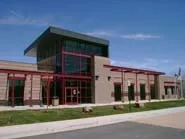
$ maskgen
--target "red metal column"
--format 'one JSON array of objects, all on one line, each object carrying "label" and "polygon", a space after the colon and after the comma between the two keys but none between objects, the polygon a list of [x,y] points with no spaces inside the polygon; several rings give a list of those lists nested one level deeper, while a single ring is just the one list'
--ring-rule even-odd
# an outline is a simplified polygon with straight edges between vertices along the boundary
[{"label": "red metal column", "polygon": [[123,71],[121,71],[121,78],[122,90],[122,95],[123,99],[122,99],[124,103],[124,93],[123,95],[124,91],[124,86],[123,82],[124,84],[123,79]]},{"label": "red metal column", "polygon": [[[123,94],[126,88],[125,83],[126,83],[125,78],[125,73],[127,72],[124,72],[124,76],[123,89]],[[124,100],[125,102],[125,99]]]},{"label": "red metal column", "polygon": [[[65,97],[64,92],[65,94],[65,82],[64,77],[62,77],[61,82],[62,91],[61,89],[62,94],[62,104],[65,104],[66,103],[64,97]],[[62,46],[61,60],[62,58],[61,62],[62,61],[61,65],[62,65],[61,69],[62,67],[62,74],[65,74],[64,65],[65,67],[64,58],[65,55],[64,54],[64,49]]]},{"label": "red metal column", "polygon": [[80,100],[79,98],[81,104],[81,92],[82,88],[81,90],[81,84],[82,80],[79,80],[80,84],[80,90],[79,88],[80,96]]},{"label": "red metal column", "polygon": [[46,95],[47,99],[47,108],[49,104],[49,96],[48,98],[49,94],[49,78],[47,81],[47,85],[46,89],[47,87],[46,92],[47,90],[46,94],[47,96]]},{"label": "red metal column", "polygon": [[30,107],[32,107],[32,92],[33,80],[33,75],[31,75],[31,82],[30,95]]},{"label": "red metal column", "polygon": [[[12,79],[12,107],[14,107],[14,79]],[[14,78],[14,73],[13,76]]]},{"label": "red metal column", "polygon": [[49,79],[49,81],[48,85],[49,83],[48,88],[48,103],[50,106],[50,97],[51,99],[50,89],[51,81]]},{"label": "red metal column", "polygon": [[136,74],[136,102],[138,102],[138,90],[137,77],[137,72]]},{"label": "red metal column", "polygon": [[148,87],[148,100],[150,101],[151,96],[150,87],[149,74],[147,74]]}]

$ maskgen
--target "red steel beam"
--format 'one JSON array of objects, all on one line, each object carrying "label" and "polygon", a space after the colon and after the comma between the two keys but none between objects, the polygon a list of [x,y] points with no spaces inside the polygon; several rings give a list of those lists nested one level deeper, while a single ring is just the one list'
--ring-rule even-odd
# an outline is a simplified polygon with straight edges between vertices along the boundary
[{"label": "red steel beam", "polygon": [[26,78],[24,77],[8,77],[8,80],[26,80]]},{"label": "red steel beam", "polygon": [[[4,69],[0,69],[0,73],[15,74],[20,74],[29,75],[33,75],[48,76],[55,76],[59,77],[72,78],[89,79],[93,78],[90,76],[86,76],[74,75],[60,74],[46,72],[32,71],[18,70]],[[18,78],[16,77],[11,77],[14,78]]]},{"label": "red steel beam", "polygon": [[144,74],[148,73],[146,74],[150,73],[148,74],[159,75],[163,75],[166,73],[160,72],[149,70],[139,69],[124,67],[115,66],[109,65],[104,65],[105,68],[110,68],[123,70],[134,71],[143,72],[143,74]]},{"label": "red steel beam", "polygon": [[65,55],[69,55],[81,57],[91,58],[91,56],[78,53],[69,52],[63,51],[61,52]]},{"label": "red steel beam", "polygon": [[174,83],[179,84],[180,84],[180,82],[168,81],[163,82],[166,84],[176,84]]}]

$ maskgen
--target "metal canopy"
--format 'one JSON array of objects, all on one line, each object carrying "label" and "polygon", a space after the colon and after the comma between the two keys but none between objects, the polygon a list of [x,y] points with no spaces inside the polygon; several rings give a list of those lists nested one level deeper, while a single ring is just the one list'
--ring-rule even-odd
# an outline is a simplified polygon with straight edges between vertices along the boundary
[{"label": "metal canopy", "polygon": [[36,57],[37,50],[37,46],[42,42],[48,39],[47,37],[50,35],[56,35],[60,36],[67,37],[80,40],[86,41],[88,42],[100,44],[105,46],[108,47],[109,43],[109,41],[107,40],[95,37],[86,35],[84,34],[78,33],[63,29],[56,27],[50,27],[44,31],[29,47],[25,49],[24,54],[24,55],[29,56]]},{"label": "metal canopy", "polygon": [[105,68],[110,68],[110,71],[117,72],[128,72],[140,74],[153,75],[163,75],[166,73],[162,72],[160,72],[149,70],[139,69],[124,67],[122,67],[110,65],[104,65]]}]

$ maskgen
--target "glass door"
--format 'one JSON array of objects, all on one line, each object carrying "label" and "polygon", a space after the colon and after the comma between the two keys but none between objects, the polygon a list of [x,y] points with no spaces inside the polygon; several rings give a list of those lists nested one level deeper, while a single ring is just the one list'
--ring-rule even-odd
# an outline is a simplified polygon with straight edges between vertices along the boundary
[{"label": "glass door", "polygon": [[78,104],[78,89],[75,87],[67,87],[69,88],[65,88],[65,104]]}]

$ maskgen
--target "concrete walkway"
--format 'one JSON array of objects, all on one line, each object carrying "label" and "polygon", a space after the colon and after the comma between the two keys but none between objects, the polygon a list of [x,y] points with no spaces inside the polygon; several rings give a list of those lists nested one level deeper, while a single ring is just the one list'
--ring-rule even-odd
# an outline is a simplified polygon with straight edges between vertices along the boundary
[{"label": "concrete walkway", "polygon": [[[127,104],[130,102],[126,101],[128,102],[114,102],[110,103],[96,104],[86,104],[70,105],[66,105],[52,106],[48,106],[48,109],[55,109],[70,108],[80,108],[85,106],[89,106],[93,107],[98,106],[105,106],[119,104]],[[19,110],[32,110],[47,109],[47,106],[46,105],[42,107],[38,106],[40,105],[35,105],[31,107],[27,105],[28,106],[17,106],[13,107],[9,106],[0,106],[0,111],[4,111]],[[152,100],[149,102],[155,102],[170,101],[179,100],[177,99],[167,99],[165,100]],[[146,103],[150,101],[147,100],[143,100],[139,101],[139,103]],[[132,104],[136,103],[136,101],[131,101]]]},{"label": "concrete walkway", "polygon": [[174,113],[167,116],[157,116],[150,118],[143,118],[135,120],[135,122],[145,124],[147,124],[159,126],[168,127],[172,128],[181,129],[185,130],[185,124],[184,120],[185,116],[185,111],[182,112]]},{"label": "concrete walkway", "polygon": [[128,121],[134,121],[138,119],[151,117],[163,115],[167,115],[179,112],[185,112],[185,107],[179,107],[177,108],[173,108],[158,110],[151,111],[141,112],[134,113],[122,114],[107,116],[96,117],[92,118],[80,119],[72,120],[60,121],[43,123],[31,124],[24,125],[10,126],[4,127],[0,127],[0,138],[3,139],[15,138],[29,136],[45,134],[54,133],[58,132],[67,131],[92,127],[100,126],[117,123]]}]

